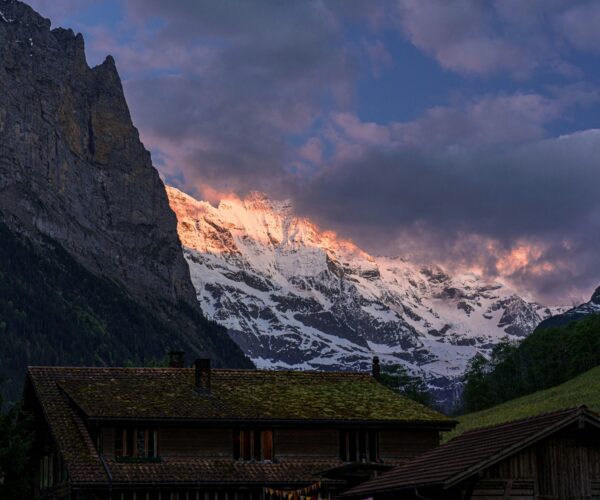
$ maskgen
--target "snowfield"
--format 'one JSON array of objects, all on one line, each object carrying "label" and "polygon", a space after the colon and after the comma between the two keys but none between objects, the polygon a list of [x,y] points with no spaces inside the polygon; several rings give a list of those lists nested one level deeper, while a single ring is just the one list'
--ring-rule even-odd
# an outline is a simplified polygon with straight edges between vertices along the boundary
[{"label": "snowfield", "polygon": [[442,404],[450,406],[459,381],[470,359],[477,353],[487,353],[502,337],[520,338],[530,333],[540,321],[565,309],[546,307],[522,298],[503,283],[486,281],[472,274],[451,275],[439,266],[420,266],[399,258],[373,257],[350,242],[339,239],[334,233],[319,230],[310,220],[295,217],[290,203],[272,201],[257,192],[244,199],[223,200],[216,208],[168,186],[170,203],[178,218],[178,229],[199,301],[206,315],[227,327],[231,336],[260,368],[368,370],[375,354],[385,363],[400,363],[426,378]]}]

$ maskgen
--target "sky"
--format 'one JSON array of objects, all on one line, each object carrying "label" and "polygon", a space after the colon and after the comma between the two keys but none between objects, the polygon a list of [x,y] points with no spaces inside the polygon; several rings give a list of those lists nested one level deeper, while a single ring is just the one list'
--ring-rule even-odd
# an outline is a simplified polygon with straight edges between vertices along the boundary
[{"label": "sky", "polygon": [[28,3],[58,26],[69,27],[84,34],[89,65],[100,64],[109,53],[115,57],[135,124],[165,182],[211,202],[258,189],[275,199],[292,198],[297,211],[376,254],[403,256],[422,263],[438,263],[453,271],[473,271],[514,285],[518,290],[548,304],[572,304],[586,300],[600,283],[600,34],[600,2],[592,0],[70,0],[32,0]]}]

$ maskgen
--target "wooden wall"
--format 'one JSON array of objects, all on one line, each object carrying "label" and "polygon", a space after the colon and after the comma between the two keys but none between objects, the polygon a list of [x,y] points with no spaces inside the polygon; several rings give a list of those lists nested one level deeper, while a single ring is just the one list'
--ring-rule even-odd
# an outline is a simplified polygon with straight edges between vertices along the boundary
[{"label": "wooden wall", "polygon": [[484,471],[483,477],[476,485],[472,500],[487,499],[485,500],[512,498],[527,499],[583,499],[600,498],[600,433],[592,428],[578,429],[574,427],[551,436]]},{"label": "wooden wall", "polygon": [[534,500],[535,485],[533,480],[505,480],[483,479],[478,481],[472,493],[471,500]]},{"label": "wooden wall", "polygon": [[297,458],[308,457],[329,458],[336,459],[339,455],[339,431],[327,429],[275,429],[274,434],[274,450],[276,458]]},{"label": "wooden wall", "polygon": [[382,430],[380,433],[379,443],[380,449],[380,458],[385,461],[390,460],[394,461],[399,460],[406,460],[426,451],[439,445],[439,434],[437,431],[425,430]]},{"label": "wooden wall", "polygon": [[102,451],[106,457],[114,457],[115,449],[115,428],[101,428],[102,442]]},{"label": "wooden wall", "polygon": [[[158,440],[159,454],[165,457],[188,456],[222,458],[233,458],[233,430],[217,428],[187,428],[168,427],[158,429]],[[274,454],[277,459],[294,458],[322,458],[335,459],[339,458],[339,429],[297,429],[275,428],[274,433]],[[380,457],[383,461],[390,460],[395,461],[408,459],[439,444],[439,435],[437,431],[421,430],[381,430],[379,435]],[[102,443],[104,456],[114,457],[115,428],[102,428]]]},{"label": "wooden wall", "polygon": [[207,429],[163,428],[159,430],[159,455],[165,457],[172,457],[176,456],[187,457],[195,456],[200,457],[225,458],[233,458],[233,431],[230,429]]},{"label": "wooden wall", "polygon": [[[229,429],[211,429],[191,428],[191,429],[171,427],[158,429],[158,453],[164,457],[190,457],[233,458],[233,431]],[[111,458],[114,456],[115,432],[114,428],[102,428],[104,455]]]}]

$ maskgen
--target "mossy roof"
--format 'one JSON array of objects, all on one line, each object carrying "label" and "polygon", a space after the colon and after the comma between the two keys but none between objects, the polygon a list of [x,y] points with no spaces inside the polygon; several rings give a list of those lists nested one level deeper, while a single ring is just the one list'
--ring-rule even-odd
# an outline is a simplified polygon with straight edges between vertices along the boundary
[{"label": "mossy roof", "polygon": [[368,374],[347,372],[308,372],[286,371],[230,370],[212,369],[210,395],[195,390],[193,369],[163,368],[54,368],[54,377],[57,385],[89,419],[120,419],[228,421],[244,420],[289,421],[415,423],[439,425],[446,428],[452,426],[453,421],[432,409],[397,394],[385,387]]}]

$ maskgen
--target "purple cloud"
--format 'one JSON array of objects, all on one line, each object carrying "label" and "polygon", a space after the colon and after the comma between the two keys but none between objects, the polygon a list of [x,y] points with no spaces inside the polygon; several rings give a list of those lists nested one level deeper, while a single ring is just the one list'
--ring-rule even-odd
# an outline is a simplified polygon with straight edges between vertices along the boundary
[{"label": "purple cloud", "polygon": [[580,70],[569,60],[568,45],[563,43],[564,39],[577,49],[596,52],[598,36],[596,28],[600,13],[597,2],[590,1],[544,0],[500,0],[492,2],[481,2],[477,0],[460,0],[449,2],[442,0],[400,0],[398,12],[399,26],[414,45],[435,58],[442,67],[462,74],[482,76],[508,74],[518,79],[526,79],[539,70],[549,71],[566,76],[579,76]]},{"label": "purple cloud", "polygon": [[[600,222],[600,203],[595,186],[600,185],[600,171],[597,167],[597,158],[600,153],[600,131],[587,131],[558,138],[535,141],[508,149],[467,149],[460,151],[394,146],[386,150],[379,147],[367,147],[354,157],[345,157],[331,169],[321,172],[297,198],[303,212],[319,218],[325,225],[352,236],[371,251],[407,255],[418,260],[432,260],[469,268],[475,266],[490,275],[502,275],[548,299],[565,297],[565,283],[579,291],[593,288],[598,280],[597,256],[600,251],[600,239],[594,229]],[[513,268],[501,263],[514,251],[521,248],[537,249],[526,265]]]},{"label": "purple cloud", "polygon": [[[344,0],[309,0],[302,2],[220,0],[130,0],[120,3],[124,19],[112,24],[77,25],[86,33],[88,55],[93,62],[112,52],[121,73],[134,119],[164,178],[177,180],[185,189],[213,200],[225,193],[261,189],[276,198],[291,196],[305,215],[356,239],[375,253],[399,253],[504,277],[545,297],[558,298],[569,281],[572,295],[598,285],[597,256],[600,244],[591,227],[598,227],[599,208],[591,189],[597,181],[598,132],[571,126],[565,137],[556,137],[555,125],[600,102],[598,89],[582,78],[586,73],[575,53],[597,53],[598,2],[557,0],[502,0],[486,2],[475,0],[384,0],[376,3]],[[364,79],[380,82],[393,72],[396,86],[423,61],[404,60],[406,39],[443,69],[433,75],[453,82],[447,93],[422,100],[419,111],[404,119],[364,118]],[[35,0],[31,3],[58,24],[92,3],[85,0]],[[389,98],[409,102],[414,98],[399,90]]]},{"label": "purple cloud", "polygon": [[581,50],[596,53],[600,53],[600,32],[598,28],[600,25],[600,3],[592,1],[573,6],[565,11],[560,17],[559,26],[562,30],[565,36],[573,46]]}]

